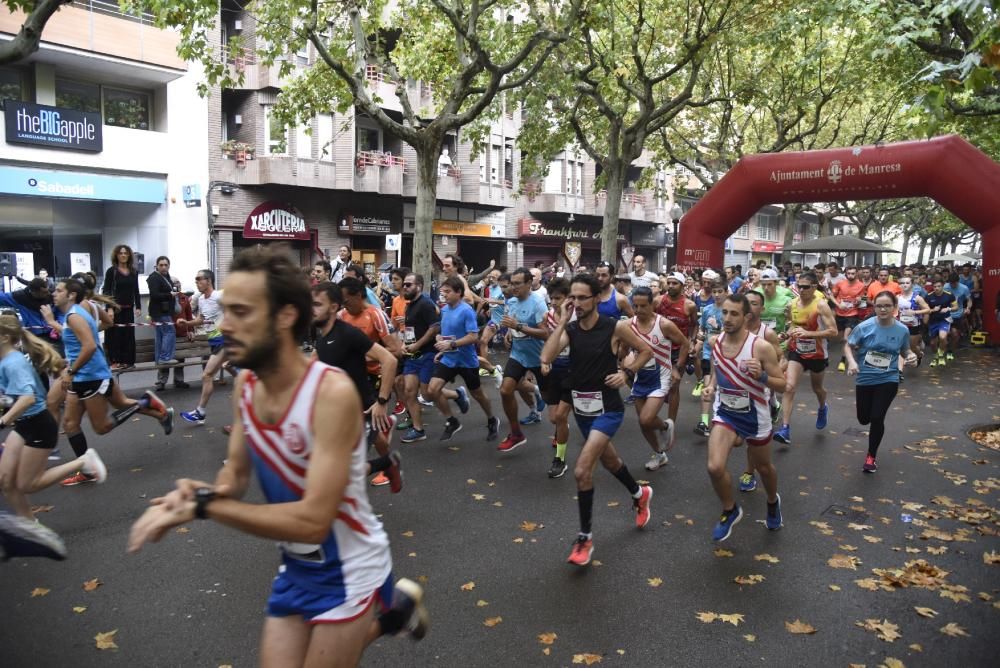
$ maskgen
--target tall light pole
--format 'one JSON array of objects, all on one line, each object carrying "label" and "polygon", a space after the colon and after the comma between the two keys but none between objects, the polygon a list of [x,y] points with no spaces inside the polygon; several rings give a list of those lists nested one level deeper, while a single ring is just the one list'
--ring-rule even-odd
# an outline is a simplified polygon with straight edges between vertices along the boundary
[{"label": "tall light pole", "polygon": [[672,270],[674,266],[678,264],[677,250],[678,248],[678,229],[680,220],[684,213],[683,209],[676,201],[669,212],[673,226],[673,249],[671,253],[673,260],[668,262],[668,270]]},{"label": "tall light pole", "polygon": [[208,246],[209,262],[210,268],[213,272],[217,272],[216,261],[215,217],[212,210],[212,194],[214,190],[218,190],[227,195],[230,195],[241,187],[238,184],[224,181],[210,181],[206,194],[206,201],[208,236]]}]

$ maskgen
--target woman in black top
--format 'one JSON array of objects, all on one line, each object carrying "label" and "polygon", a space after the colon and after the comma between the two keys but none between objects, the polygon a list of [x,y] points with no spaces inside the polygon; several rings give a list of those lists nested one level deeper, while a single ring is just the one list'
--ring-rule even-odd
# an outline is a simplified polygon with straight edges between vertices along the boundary
[{"label": "woman in black top", "polygon": [[127,326],[109,328],[105,334],[105,343],[108,361],[112,368],[128,367],[135,365],[136,353],[134,323],[137,315],[141,315],[141,305],[138,278],[132,249],[128,245],[120,244],[114,247],[111,257],[111,265],[106,272],[102,289],[102,293],[112,298],[118,307],[115,313],[114,324]]}]

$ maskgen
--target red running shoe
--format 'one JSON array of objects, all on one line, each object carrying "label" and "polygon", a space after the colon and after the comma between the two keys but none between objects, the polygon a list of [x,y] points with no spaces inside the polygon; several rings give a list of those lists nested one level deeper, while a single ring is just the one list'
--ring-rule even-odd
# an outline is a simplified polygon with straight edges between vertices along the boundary
[{"label": "red running shoe", "polygon": [[519,446],[526,443],[527,439],[523,434],[509,434],[497,447],[498,451],[504,452],[508,452],[513,450]]},{"label": "red running shoe", "polygon": [[653,490],[649,485],[640,486],[640,498],[634,499],[633,504],[636,511],[636,524],[637,528],[644,528],[648,523],[651,517],[650,502],[653,495]]},{"label": "red running shoe", "polygon": [[589,564],[592,558],[593,546],[592,540],[580,534],[574,543],[571,553],[566,562],[579,566],[585,566]]}]

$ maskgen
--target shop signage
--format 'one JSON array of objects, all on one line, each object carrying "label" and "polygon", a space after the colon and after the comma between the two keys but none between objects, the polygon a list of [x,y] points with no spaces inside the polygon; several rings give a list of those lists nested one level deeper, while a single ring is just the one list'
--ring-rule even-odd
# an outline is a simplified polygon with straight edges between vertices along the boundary
[{"label": "shop signage", "polygon": [[100,112],[82,112],[74,110],[12,100],[6,100],[5,108],[6,142],[11,143],[18,143],[73,150],[93,152],[100,152],[103,148],[102,130],[103,126],[102,118]]},{"label": "shop signage", "polygon": [[655,247],[662,247],[667,245],[666,233],[663,227],[658,225],[654,226],[632,224],[631,228],[632,246]]},{"label": "shop signage", "polygon": [[390,219],[376,216],[356,216],[352,214],[348,214],[341,217],[338,231],[345,232],[379,234],[389,234],[391,231],[391,223]]},{"label": "shop signage", "polygon": [[[569,240],[578,239],[585,241],[601,241],[601,231],[600,227],[572,225],[568,224],[554,225],[541,222],[531,218],[522,218],[519,222],[519,229],[520,237],[536,239],[540,238],[565,239]],[[618,241],[625,241],[625,236],[619,230]]]},{"label": "shop signage", "polygon": [[487,237],[504,236],[494,232],[495,226],[488,223],[461,222],[457,221],[433,220],[433,235],[446,235],[472,237]]},{"label": "shop signage", "polygon": [[567,241],[564,246],[564,254],[572,267],[576,267],[578,264],[582,254],[582,244],[578,241]]},{"label": "shop signage", "polygon": [[754,241],[752,245],[752,250],[755,252],[769,253],[782,252],[783,248],[783,244],[781,243],[758,241]]},{"label": "shop signage", "polygon": [[0,166],[0,193],[32,196],[163,204],[166,200],[166,183],[164,179],[144,178],[20,167]]},{"label": "shop signage", "polygon": [[297,209],[289,204],[272,201],[267,201],[258,206],[250,213],[245,222],[243,232],[244,238],[294,240],[306,240],[310,238],[304,219]]}]

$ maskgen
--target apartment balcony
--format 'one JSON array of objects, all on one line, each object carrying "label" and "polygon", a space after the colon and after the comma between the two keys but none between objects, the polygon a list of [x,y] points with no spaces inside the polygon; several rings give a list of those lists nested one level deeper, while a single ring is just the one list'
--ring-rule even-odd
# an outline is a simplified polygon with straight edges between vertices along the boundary
[{"label": "apartment balcony", "polygon": [[[619,218],[623,220],[633,220],[644,221],[647,219],[645,210],[646,204],[646,196],[639,193],[626,193],[622,195],[619,214]],[[607,203],[607,192],[603,190],[595,194],[594,199],[594,215],[603,217]]]},{"label": "apartment balcony", "polygon": [[406,161],[402,157],[385,152],[371,151],[359,151],[356,156],[355,165],[354,190],[358,192],[366,192],[390,195],[402,195],[404,191],[404,183],[407,177]]},{"label": "apartment balcony", "polygon": [[281,88],[285,81],[280,74],[280,62],[269,66],[260,63],[252,49],[244,49],[241,53],[229,54],[226,57],[231,76],[242,75],[242,81],[231,88],[235,90],[262,90],[268,88]]},{"label": "apartment balcony", "polygon": [[[183,71],[187,71],[187,65],[176,51],[180,36],[174,31],[160,29],[154,26],[152,14],[129,15],[121,12],[117,2],[106,0],[77,0],[71,4],[65,4],[47,21],[42,38],[42,44],[56,45]],[[17,34],[27,16],[20,10],[10,11],[6,6],[0,14],[0,33]]]},{"label": "apartment balcony", "polygon": [[509,180],[504,180],[493,183],[483,183],[478,180],[478,174],[473,182],[464,184],[463,191],[463,201],[469,203],[500,207],[510,207],[514,205],[513,183]]},{"label": "apartment balcony", "polygon": [[234,155],[222,161],[217,174],[213,175],[214,179],[228,181],[242,185],[265,185],[272,184],[322,188],[335,188],[335,164],[331,162],[297,158],[290,156],[278,156],[274,155],[255,157],[244,155]]},{"label": "apartment balcony", "polygon": [[559,193],[541,192],[537,184],[529,183],[524,186],[524,196],[528,202],[528,210],[534,214],[548,213],[575,214],[586,214],[586,199],[581,195],[566,193]]},{"label": "apartment balcony", "polygon": [[452,166],[439,171],[438,175],[437,192],[437,199],[456,202],[462,202],[462,172],[460,168]]}]

